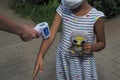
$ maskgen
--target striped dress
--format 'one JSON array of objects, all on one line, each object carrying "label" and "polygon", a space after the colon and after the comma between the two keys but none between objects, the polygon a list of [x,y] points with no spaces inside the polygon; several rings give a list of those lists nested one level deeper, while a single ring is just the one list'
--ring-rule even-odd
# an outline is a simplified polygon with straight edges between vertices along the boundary
[{"label": "striped dress", "polygon": [[75,30],[84,30],[88,31],[89,43],[94,43],[95,38],[94,31],[94,25],[98,18],[102,17],[105,15],[100,11],[99,11],[94,8],[91,9],[86,15],[82,16],[75,16],[70,9],[69,9],[63,5],[59,5],[59,6],[56,11],[57,11],[57,12],[62,18],[62,29],[60,39],[60,41],[58,45],[56,57],[56,66],[57,80],[98,80],[97,75],[95,62],[93,53],[89,55],[85,54],[82,56],[77,57],[75,56],[70,55],[69,49],[71,45],[70,36],[73,31],[73,30],[77,29]]}]

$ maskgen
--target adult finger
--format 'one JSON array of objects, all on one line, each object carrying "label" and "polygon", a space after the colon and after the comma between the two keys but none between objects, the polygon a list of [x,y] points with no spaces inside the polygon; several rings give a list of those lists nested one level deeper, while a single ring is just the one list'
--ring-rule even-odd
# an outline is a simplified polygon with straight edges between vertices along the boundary
[{"label": "adult finger", "polygon": [[40,37],[37,31],[36,36],[36,38],[39,38]]}]

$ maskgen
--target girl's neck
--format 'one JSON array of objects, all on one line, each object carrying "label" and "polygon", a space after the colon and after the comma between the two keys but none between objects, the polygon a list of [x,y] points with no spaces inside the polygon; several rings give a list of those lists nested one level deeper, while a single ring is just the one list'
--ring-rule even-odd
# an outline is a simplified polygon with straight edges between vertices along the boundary
[{"label": "girl's neck", "polygon": [[72,10],[73,13],[77,16],[82,16],[88,13],[92,8],[92,6],[87,3],[89,2],[85,1],[84,1],[82,5],[81,5],[77,8]]}]

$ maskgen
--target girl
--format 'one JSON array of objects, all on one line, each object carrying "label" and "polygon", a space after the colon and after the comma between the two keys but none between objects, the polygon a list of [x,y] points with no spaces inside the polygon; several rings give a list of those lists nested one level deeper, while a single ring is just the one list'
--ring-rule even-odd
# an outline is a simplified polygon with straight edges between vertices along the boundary
[{"label": "girl", "polygon": [[[60,26],[62,27],[61,36],[59,44],[57,49],[56,60],[56,66],[57,80],[98,80],[96,70],[95,62],[93,52],[96,52],[101,50],[104,49],[106,43],[105,40],[104,25],[104,21],[102,17],[104,17],[104,14],[100,11],[99,11],[92,7],[88,4],[87,0],[65,0],[60,2],[62,2],[62,4],[57,8],[56,12],[57,11],[52,25],[51,28],[51,35],[49,39],[45,40],[43,40],[41,47],[39,51],[38,57],[36,63],[34,71],[34,76],[33,80],[35,80],[35,78],[39,69],[41,73],[43,70],[43,59],[45,55],[45,54],[48,50],[48,49],[54,40],[57,32]],[[70,54],[69,49],[71,45],[71,43],[70,39],[71,33],[75,30],[83,30],[87,31],[89,36],[88,43],[83,46],[83,55],[81,56],[72,56],[68,54]],[[95,37],[96,35],[96,43],[94,43]]]}]

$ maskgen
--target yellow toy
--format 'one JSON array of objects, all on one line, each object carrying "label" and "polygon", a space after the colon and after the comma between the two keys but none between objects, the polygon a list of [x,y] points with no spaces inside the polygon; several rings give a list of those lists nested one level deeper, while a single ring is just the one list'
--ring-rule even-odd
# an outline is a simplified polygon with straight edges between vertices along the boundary
[{"label": "yellow toy", "polygon": [[74,56],[76,53],[81,55],[82,53],[82,48],[84,45],[84,44],[88,42],[88,32],[87,32],[84,30],[76,30],[72,32],[70,39],[72,44],[70,48],[70,51]]}]

